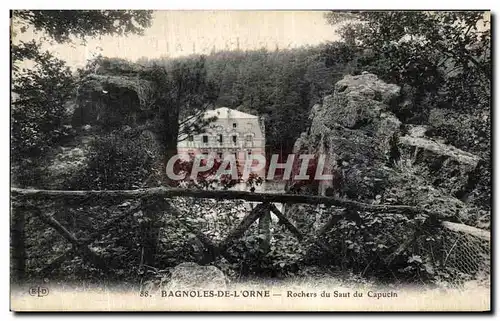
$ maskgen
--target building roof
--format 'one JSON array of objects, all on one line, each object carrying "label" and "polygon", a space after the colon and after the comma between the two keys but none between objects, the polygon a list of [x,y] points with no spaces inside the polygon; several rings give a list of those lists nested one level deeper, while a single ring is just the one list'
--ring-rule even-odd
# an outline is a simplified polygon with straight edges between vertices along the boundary
[{"label": "building roof", "polygon": [[205,112],[204,117],[205,118],[217,117],[218,119],[229,118],[251,119],[255,119],[259,118],[257,116],[246,113],[236,110],[225,107],[221,107],[213,110],[209,110]]}]

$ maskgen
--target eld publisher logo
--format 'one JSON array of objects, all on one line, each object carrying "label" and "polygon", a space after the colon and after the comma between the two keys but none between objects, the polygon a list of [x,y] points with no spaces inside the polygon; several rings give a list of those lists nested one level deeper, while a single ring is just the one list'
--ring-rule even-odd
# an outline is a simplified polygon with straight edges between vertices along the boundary
[{"label": "eld publisher logo", "polygon": [[32,296],[43,297],[48,295],[49,294],[49,290],[48,288],[37,286],[39,287],[31,287],[29,290],[29,294]]}]

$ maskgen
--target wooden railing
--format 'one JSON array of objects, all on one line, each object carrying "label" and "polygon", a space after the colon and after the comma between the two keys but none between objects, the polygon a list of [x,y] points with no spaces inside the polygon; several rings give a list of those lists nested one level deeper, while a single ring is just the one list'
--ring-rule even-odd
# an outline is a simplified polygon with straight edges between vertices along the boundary
[{"label": "wooden railing", "polygon": [[[235,261],[228,251],[234,242],[243,236],[245,232],[255,221],[259,220],[263,222],[270,219],[270,212],[277,216],[280,224],[286,227],[300,242],[306,238],[299,230],[274,203],[300,203],[316,205],[321,204],[343,208],[342,212],[332,215],[327,220],[326,224],[318,230],[317,234],[307,238],[327,252],[330,252],[329,247],[321,241],[322,235],[334,226],[345,214],[361,211],[366,211],[384,213],[397,213],[412,216],[419,213],[424,213],[439,218],[439,213],[431,213],[418,207],[402,205],[379,205],[365,203],[334,197],[265,193],[255,193],[240,191],[212,190],[198,190],[158,187],[156,188],[129,190],[94,190],[82,191],[29,189],[11,188],[12,204],[11,245],[15,250],[12,255],[13,265],[13,272],[18,280],[22,280],[25,273],[24,230],[25,212],[30,211],[65,238],[72,245],[71,249],[51,262],[40,274],[48,273],[67,260],[78,254],[88,262],[101,269],[106,271],[109,267],[103,259],[89,247],[92,242],[106,232],[118,220],[132,214],[132,211],[126,211],[84,239],[78,239],[59,222],[53,217],[44,213],[37,207],[28,205],[33,200],[53,201],[57,200],[84,201],[91,201],[94,206],[102,202],[136,199],[149,200],[166,200],[164,210],[176,217],[180,217],[180,211],[167,200],[173,197],[209,198],[223,200],[238,199],[260,203],[242,218],[238,225],[217,245],[209,237],[194,227],[188,227],[191,231],[205,247],[206,253],[200,263],[207,264],[222,256],[231,262]],[[260,228],[265,228],[266,224],[259,224]],[[259,231],[265,234],[269,231]]]},{"label": "wooden railing", "polygon": [[302,195],[292,194],[260,193],[255,193],[243,191],[213,190],[197,190],[174,188],[159,187],[155,188],[130,190],[90,190],[86,191],[52,190],[24,189],[11,188],[12,197],[20,199],[24,198],[33,199],[53,200],[62,199],[80,200],[91,199],[96,202],[108,200],[119,200],[139,198],[151,198],[162,197],[166,198],[179,196],[199,198],[224,199],[240,199],[248,201],[261,202],[286,203],[300,203],[317,205],[322,204],[326,205],[352,208],[362,210],[368,210],[373,212],[396,213],[413,215],[419,213],[428,212],[420,207],[401,205],[379,205],[365,203],[334,197]]}]

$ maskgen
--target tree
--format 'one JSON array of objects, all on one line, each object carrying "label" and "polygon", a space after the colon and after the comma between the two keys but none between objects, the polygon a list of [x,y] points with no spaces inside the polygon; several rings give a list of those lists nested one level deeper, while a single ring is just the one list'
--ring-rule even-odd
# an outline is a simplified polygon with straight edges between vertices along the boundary
[{"label": "tree", "polygon": [[483,208],[489,208],[490,199],[491,153],[490,113],[491,109],[491,40],[490,17],[488,12],[473,11],[447,12],[404,11],[358,12],[331,12],[325,16],[330,23],[339,25],[339,33],[346,44],[356,50],[358,68],[373,72],[386,81],[402,86],[403,102],[394,106],[394,111],[404,122],[429,125],[428,135],[441,138],[458,147],[481,156],[484,163],[468,180],[475,183],[457,195],[464,201],[476,182],[476,204]]},{"label": "tree", "polygon": [[214,119],[204,119],[204,113],[208,107],[214,103],[217,98],[215,85],[207,79],[205,64],[205,57],[201,56],[196,60],[176,61],[167,67],[155,63],[144,72],[142,77],[153,82],[156,86],[155,95],[154,109],[158,111],[155,133],[159,136],[164,149],[163,169],[171,157],[176,154],[178,140],[184,140],[191,134],[201,132],[206,125]]},{"label": "tree", "polygon": [[[153,130],[158,137],[163,149],[163,157],[161,163],[160,178],[163,184],[172,185],[176,183],[169,180],[165,171],[169,159],[177,153],[177,144],[180,133],[183,140],[191,133],[201,131],[204,125],[212,120],[203,118],[204,112],[208,106],[216,100],[215,91],[211,83],[207,81],[204,56],[196,60],[176,61],[168,66],[162,66],[155,63],[144,71],[141,76],[145,79],[150,81],[155,85],[153,108],[157,113],[154,117],[155,128]],[[144,203],[145,213],[151,224],[145,229],[143,242],[144,250],[144,263],[154,267],[158,242],[158,224],[161,220],[162,211],[169,208],[168,203],[163,197],[153,201]]]},{"label": "tree", "polygon": [[331,23],[342,22],[339,33],[345,42],[354,46],[362,55],[361,64],[376,73],[387,81],[407,85],[410,89],[406,91],[411,97],[413,104],[412,111],[407,111],[403,117],[410,120],[414,118],[418,121],[425,121],[431,108],[450,108],[463,111],[484,101],[484,97],[489,97],[491,72],[490,37],[489,17],[483,12],[409,12],[399,11],[371,12],[332,12],[327,15],[327,20]]},{"label": "tree", "polygon": [[[54,145],[69,134],[68,128],[64,126],[64,119],[66,115],[66,106],[73,96],[76,86],[75,79],[65,62],[57,58],[48,51],[43,51],[41,42],[43,38],[38,41],[33,40],[28,42],[20,41],[11,38],[12,77],[13,81],[12,86],[13,97],[12,106],[11,149],[14,165],[20,165],[19,173],[29,172],[33,167],[33,162],[46,152]],[[122,35],[132,33],[142,33],[150,24],[152,12],[146,11],[116,10],[17,10],[11,12],[13,31],[24,33],[30,28],[43,33],[54,41],[61,43],[72,42],[74,37],[78,38],[85,42],[85,38],[103,35]],[[37,177],[32,177],[31,181],[35,182]],[[24,185],[31,182],[22,180]]]},{"label": "tree", "polygon": [[152,11],[142,10],[16,10],[11,13],[12,17],[16,24],[19,24],[20,31],[24,32],[31,27],[35,30],[43,32],[58,43],[71,42],[73,36],[84,41],[89,37],[96,37],[106,35],[142,34],[146,28],[151,26]]},{"label": "tree", "polygon": [[62,124],[66,104],[72,97],[75,83],[70,70],[62,60],[56,58],[48,51],[42,52],[38,44],[30,42],[12,48],[12,56],[16,58],[21,56],[28,57],[34,62],[34,68],[14,69],[16,76],[12,85],[12,91],[17,97],[12,104],[12,138],[13,160],[20,160],[26,155],[39,156],[53,143],[65,134]]}]

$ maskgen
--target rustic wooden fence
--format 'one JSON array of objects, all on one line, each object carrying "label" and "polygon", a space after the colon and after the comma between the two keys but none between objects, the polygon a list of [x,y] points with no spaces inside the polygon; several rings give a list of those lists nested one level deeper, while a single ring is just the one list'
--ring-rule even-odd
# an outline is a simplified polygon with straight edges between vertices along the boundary
[{"label": "rustic wooden fence", "polygon": [[[20,281],[24,279],[26,270],[24,225],[26,212],[30,211],[47,225],[55,230],[71,244],[71,248],[48,264],[43,270],[41,274],[52,270],[66,261],[77,255],[94,266],[105,271],[109,268],[104,259],[88,245],[108,231],[109,227],[128,215],[132,215],[132,211],[125,211],[85,238],[78,238],[52,216],[45,213],[36,206],[28,205],[33,201],[55,201],[60,200],[83,201],[91,201],[94,205],[103,202],[137,199],[145,200],[152,202],[161,200],[165,207],[164,211],[176,217],[181,215],[179,211],[168,199],[175,197],[209,198],[218,200],[239,199],[258,203],[220,243],[216,244],[206,235],[194,227],[190,227],[191,231],[203,245],[206,251],[200,263],[208,264],[221,256],[232,262],[236,260],[228,251],[235,241],[242,237],[252,224],[258,220],[260,233],[268,236],[262,240],[261,246],[267,246],[270,238],[269,225],[271,212],[278,218],[278,223],[284,226],[300,241],[306,239],[302,233],[283,212],[279,210],[275,203],[290,204],[300,203],[314,205],[322,204],[342,208],[343,210],[332,214],[314,236],[307,235],[307,239],[312,241],[310,245],[318,246],[326,252],[332,251],[322,240],[322,236],[344,217],[360,211],[368,211],[374,213],[396,213],[411,216],[424,213],[438,220],[442,219],[438,213],[432,213],[425,209],[413,206],[399,205],[375,205],[334,197],[329,197],[287,194],[261,193],[255,193],[240,191],[221,191],[197,190],[160,187],[155,188],[132,190],[71,191],[25,189],[11,188],[12,205],[11,224],[11,245],[12,275],[15,280]],[[444,228],[448,227],[489,239],[489,233],[471,227],[462,227],[458,224],[445,224]]]}]

